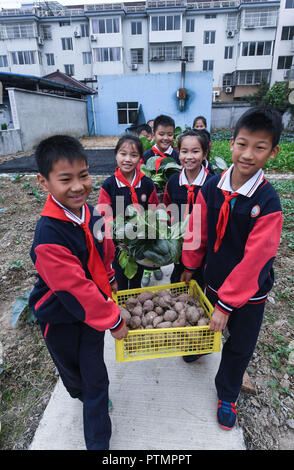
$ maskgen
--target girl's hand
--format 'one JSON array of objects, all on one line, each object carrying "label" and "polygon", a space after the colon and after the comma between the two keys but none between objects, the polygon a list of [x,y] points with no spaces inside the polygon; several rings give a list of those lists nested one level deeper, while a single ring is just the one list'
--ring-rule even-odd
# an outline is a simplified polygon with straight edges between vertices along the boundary
[{"label": "girl's hand", "polygon": [[111,334],[115,339],[120,340],[127,337],[128,333],[128,329],[125,323],[125,321],[123,325],[118,331],[115,332],[111,332]]},{"label": "girl's hand", "polygon": [[220,311],[216,306],[211,317],[210,325],[210,329],[213,331],[217,332],[219,331],[223,331],[226,325],[229,318],[229,316]]},{"label": "girl's hand", "polygon": [[115,280],[111,285],[111,289],[114,294],[117,294],[118,288],[117,282]]}]

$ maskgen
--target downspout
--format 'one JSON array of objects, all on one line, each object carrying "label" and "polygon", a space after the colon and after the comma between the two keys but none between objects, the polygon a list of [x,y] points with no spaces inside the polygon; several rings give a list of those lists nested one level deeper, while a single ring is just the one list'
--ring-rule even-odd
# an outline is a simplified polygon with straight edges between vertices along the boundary
[{"label": "downspout", "polygon": [[94,133],[95,137],[97,135],[96,122],[95,111],[94,100],[94,96],[92,93],[91,97],[92,107],[93,120],[94,124]]}]

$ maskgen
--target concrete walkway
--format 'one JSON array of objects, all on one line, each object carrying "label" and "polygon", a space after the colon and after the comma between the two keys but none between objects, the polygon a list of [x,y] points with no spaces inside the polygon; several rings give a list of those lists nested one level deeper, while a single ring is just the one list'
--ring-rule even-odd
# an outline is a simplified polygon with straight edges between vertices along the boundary
[{"label": "concrete walkway", "polygon": [[[214,383],[214,379],[220,360],[220,352],[205,356],[198,361],[190,364],[185,363],[181,357],[164,358],[122,363],[117,363],[115,359],[114,339],[106,331],[105,342],[105,361],[108,369],[110,384],[110,397],[113,403],[113,407],[110,413],[112,422],[112,436],[110,444],[110,450],[246,450],[242,430],[237,426],[230,431],[221,430],[216,421],[216,412],[217,398]],[[82,402],[71,398],[59,379],[31,444],[30,450],[85,450],[83,431]],[[164,277],[160,284],[168,283],[171,267],[164,267]]]}]

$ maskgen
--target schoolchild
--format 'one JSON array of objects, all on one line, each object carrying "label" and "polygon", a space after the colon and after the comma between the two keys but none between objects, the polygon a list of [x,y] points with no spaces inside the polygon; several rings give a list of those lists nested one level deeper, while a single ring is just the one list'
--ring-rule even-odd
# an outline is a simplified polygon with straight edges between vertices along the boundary
[{"label": "schoolchild", "polygon": [[[105,180],[100,190],[98,201],[98,210],[105,211],[105,207],[111,208],[111,218],[115,219],[116,215],[120,213],[126,214],[127,207],[131,205],[138,205],[144,210],[148,209],[149,205],[158,205],[158,198],[154,184],[151,179],[143,174],[138,168],[138,164],[143,154],[143,148],[140,139],[136,136],[126,134],[121,137],[116,145],[115,152],[117,166],[114,174]],[[115,275],[119,290],[140,288],[143,272],[143,267],[139,264],[136,275],[130,280],[124,275],[124,271],[119,264],[119,250],[117,247],[113,267],[115,271]]]},{"label": "schoolchild", "polygon": [[203,164],[207,170],[208,170],[211,175],[214,175],[215,173],[212,166],[210,162],[210,151],[212,143],[211,141],[211,137],[209,131],[206,129],[198,129],[197,132],[202,133],[200,134],[204,135],[208,142],[208,151],[206,156],[204,160],[203,159]]},{"label": "schoolchild", "polygon": [[[108,376],[103,357],[104,339],[105,330],[110,330],[112,336],[117,339],[126,337],[128,330],[120,315],[119,309],[112,299],[112,288],[117,289],[111,264],[114,256],[114,248],[112,240],[103,237],[103,219],[86,201],[90,193],[92,184],[87,162],[87,157],[81,144],[70,136],[57,135],[41,141],[36,150],[36,159],[38,170],[37,179],[43,190],[49,193],[37,224],[30,254],[37,271],[37,281],[30,295],[29,305],[37,317],[46,345],[57,368],[64,385],[71,397],[80,399],[83,403],[84,433],[87,450],[108,449],[111,435],[111,423],[108,410]],[[94,230],[99,226],[101,230]]]},{"label": "schoolchild", "polygon": [[[211,178],[198,194],[196,203],[201,209],[201,224],[194,224],[194,210],[189,219],[189,232],[194,231],[195,235],[194,239],[187,233],[184,242],[182,258],[185,269],[181,281],[189,282],[195,269],[200,266],[205,255],[206,263],[204,274],[207,295],[214,307],[210,325],[211,331],[222,331],[227,325],[229,336],[223,347],[220,365],[215,380],[218,398],[217,419],[220,426],[225,429],[232,429],[236,421],[236,403],[242,384],[242,379],[255,348],[262,321],[266,298],[274,283],[273,264],[277,252],[282,230],[282,214],[279,198],[275,190],[265,178],[263,168],[268,159],[274,159],[279,151],[279,140],[282,129],[281,114],[272,109],[260,105],[250,109],[241,116],[236,125],[230,146],[232,154],[232,165],[228,170]],[[198,247],[197,240],[201,240]]]},{"label": "schoolchild", "polygon": [[149,142],[151,142],[153,138],[153,132],[151,127],[147,124],[143,124],[139,126],[138,126],[136,130],[136,133],[139,138],[142,136],[147,138]]},{"label": "schoolchild", "polygon": [[205,117],[203,116],[198,116],[194,118],[193,125],[193,129],[198,130],[207,129],[207,121]]},{"label": "schoolchild", "polygon": [[163,158],[169,157],[174,158],[179,165],[178,152],[173,149],[173,145],[175,128],[175,122],[171,117],[163,115],[159,115],[154,120],[154,135],[155,145],[150,149],[145,152],[144,151],[143,160],[145,164],[148,159],[154,156],[158,156],[156,163],[156,169],[158,169]]},{"label": "schoolchild", "polygon": [[[208,151],[208,142],[204,134],[198,131],[192,130],[188,130],[178,138],[179,159],[183,170],[178,174],[173,174],[166,185],[163,200],[166,208],[172,204],[174,204],[178,212],[175,217],[182,222],[186,217],[192,211],[198,192],[201,188],[212,176],[208,171],[203,164]],[[181,262],[175,265],[170,279],[171,283],[180,282],[181,275],[184,270],[184,264]],[[193,274],[193,279],[195,279],[203,289],[203,269],[202,267]],[[172,212],[170,212],[172,219],[174,219]]]},{"label": "schoolchild", "polygon": [[209,149],[206,157],[203,163],[210,173],[214,175],[215,174],[212,167],[211,163],[209,161],[210,149],[212,144],[211,139],[210,133],[207,129],[207,121],[205,117],[203,116],[198,116],[194,119],[193,124],[193,129],[203,132],[208,140],[209,144]]}]

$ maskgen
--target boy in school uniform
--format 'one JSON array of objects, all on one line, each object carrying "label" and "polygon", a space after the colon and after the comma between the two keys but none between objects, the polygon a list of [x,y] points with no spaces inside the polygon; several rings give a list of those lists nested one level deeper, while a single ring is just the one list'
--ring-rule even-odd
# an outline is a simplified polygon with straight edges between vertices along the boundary
[{"label": "boy in school uniform", "polygon": [[[241,389],[243,376],[254,351],[262,321],[266,298],[274,283],[273,264],[280,241],[283,220],[279,198],[275,190],[264,177],[263,168],[269,158],[274,159],[279,151],[279,140],[282,129],[281,114],[270,108],[258,106],[248,110],[238,121],[231,142],[232,166],[222,174],[212,177],[198,194],[194,210],[191,215],[184,243],[182,259],[185,269],[181,279],[187,283],[191,278],[194,270],[200,266],[205,255],[206,263],[204,275],[207,295],[214,307],[209,328],[214,331],[222,331],[227,325],[230,336],[223,347],[221,361],[215,380],[218,398],[217,419],[220,426],[227,430],[231,430],[236,421],[236,408],[235,403]],[[200,223],[196,216],[196,207],[201,208]]]},{"label": "boy in school uniform", "polygon": [[170,157],[174,158],[177,163],[180,164],[177,151],[173,149],[173,145],[175,128],[175,122],[171,117],[163,115],[159,115],[154,120],[154,130],[153,128],[154,135],[155,145],[150,149],[143,153],[143,160],[145,164],[149,158],[154,156],[158,156],[156,163],[156,168],[158,169],[163,158]]},{"label": "boy in school uniform", "polygon": [[120,314],[119,308],[112,299],[112,291],[117,289],[113,270],[111,266],[114,255],[114,246],[112,240],[103,236],[104,231],[103,220],[100,214],[94,212],[94,208],[86,203],[92,184],[87,162],[87,157],[81,144],[70,136],[56,135],[42,141],[36,149],[36,158],[38,169],[37,179],[40,185],[49,194],[36,227],[31,253],[31,257],[37,271],[37,281],[30,295],[29,305],[37,317],[47,347],[58,370],[66,389],[73,398],[79,398],[83,403],[84,433],[87,450],[108,449],[111,432],[111,423],[108,410],[108,377],[103,355],[105,330],[109,329],[113,338],[120,339],[127,336],[128,330]]}]

